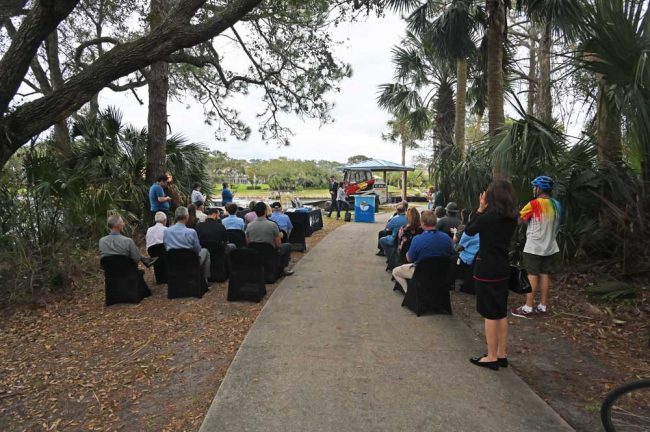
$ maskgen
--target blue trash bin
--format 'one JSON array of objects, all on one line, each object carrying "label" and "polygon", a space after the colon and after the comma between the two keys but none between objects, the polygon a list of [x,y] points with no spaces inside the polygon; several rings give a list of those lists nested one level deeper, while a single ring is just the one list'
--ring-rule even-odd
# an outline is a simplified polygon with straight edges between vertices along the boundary
[{"label": "blue trash bin", "polygon": [[374,223],[375,221],[375,195],[354,195],[355,209],[355,222]]}]

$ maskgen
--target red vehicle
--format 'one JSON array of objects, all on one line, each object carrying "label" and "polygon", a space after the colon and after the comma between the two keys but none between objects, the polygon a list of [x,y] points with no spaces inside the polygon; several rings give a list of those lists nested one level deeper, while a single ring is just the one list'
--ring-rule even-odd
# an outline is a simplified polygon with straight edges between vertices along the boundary
[{"label": "red vehicle", "polygon": [[343,184],[345,188],[346,195],[350,196],[354,194],[359,194],[365,192],[373,192],[373,188],[375,180],[370,170],[344,170],[344,177]]}]

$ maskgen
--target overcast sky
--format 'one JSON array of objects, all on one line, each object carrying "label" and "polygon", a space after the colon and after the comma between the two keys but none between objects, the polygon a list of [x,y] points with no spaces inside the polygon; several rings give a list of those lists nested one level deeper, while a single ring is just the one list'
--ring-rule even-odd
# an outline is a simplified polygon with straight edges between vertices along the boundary
[{"label": "overcast sky", "polygon": [[[387,131],[386,123],[391,117],[376,106],[378,85],[392,81],[391,48],[399,42],[404,33],[405,25],[396,15],[379,18],[373,16],[359,22],[342,24],[332,32],[335,40],[344,41],[343,45],[336,48],[338,57],[352,66],[354,76],[341,82],[341,92],[331,94],[330,98],[336,104],[332,114],[335,122],[319,128],[319,121],[302,121],[297,118],[290,118],[287,124],[295,134],[291,146],[279,148],[262,142],[254,115],[261,100],[251,95],[236,101],[238,107],[242,112],[242,117],[251,127],[253,132],[247,141],[240,141],[230,138],[226,142],[215,141],[213,128],[205,124],[202,107],[189,96],[184,103],[170,102],[168,106],[169,122],[173,133],[181,133],[192,141],[202,143],[211,149],[225,151],[232,157],[242,159],[268,159],[281,156],[297,159],[321,159],[345,162],[349,156],[358,154],[400,162],[400,146],[381,140],[381,133]],[[147,123],[146,89],[140,89],[138,93],[145,103],[142,107],[130,93],[114,93],[108,89],[101,93],[100,102],[102,106],[113,105],[118,107],[124,112],[124,121],[143,128]]]}]

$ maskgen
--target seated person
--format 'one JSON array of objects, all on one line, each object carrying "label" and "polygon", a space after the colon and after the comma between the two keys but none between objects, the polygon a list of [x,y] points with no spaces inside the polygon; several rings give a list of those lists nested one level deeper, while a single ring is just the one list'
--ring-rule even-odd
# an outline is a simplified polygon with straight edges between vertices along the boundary
[{"label": "seated person", "polygon": [[282,206],[280,202],[275,202],[271,205],[272,213],[269,219],[277,224],[279,228],[287,233],[287,239],[290,234],[293,227],[292,223],[288,215],[284,214],[282,210]]},{"label": "seated person", "polygon": [[137,264],[140,260],[149,267],[155,260],[155,258],[150,258],[142,257],[137,247],[132,239],[122,235],[122,231],[125,225],[123,219],[118,215],[112,215],[108,217],[107,224],[110,230],[110,234],[104,237],[99,240],[99,251],[102,258],[115,255],[122,255],[132,258]]},{"label": "seated person", "polygon": [[225,207],[228,216],[220,220],[227,231],[228,230],[245,230],[245,220],[235,215],[238,210],[238,206],[233,203],[228,203]]},{"label": "seated person", "polygon": [[206,248],[201,248],[197,233],[194,229],[187,228],[186,225],[189,219],[189,213],[186,207],[181,206],[176,209],[175,214],[175,224],[167,229],[164,233],[164,244],[167,251],[174,249],[187,249],[192,250],[196,253],[206,284],[210,276],[210,257],[209,252]]},{"label": "seated person", "polygon": [[463,232],[458,243],[457,251],[459,252],[459,258],[461,262],[465,265],[471,266],[479,250],[480,238],[478,233],[474,235],[470,235],[464,232]]},{"label": "seated person", "polygon": [[382,250],[376,255],[381,256],[390,256],[391,251],[396,248],[396,241],[400,228],[405,225],[407,222],[405,214],[405,208],[402,202],[397,207],[396,215],[389,220],[384,230],[387,234],[379,239],[379,244]]},{"label": "seated person", "polygon": [[291,245],[287,243],[281,243],[280,229],[276,223],[266,218],[266,215],[268,206],[263,202],[259,202],[254,205],[254,210],[257,217],[254,221],[248,224],[246,228],[246,235],[248,243],[255,242],[261,242],[271,244],[278,251],[280,259],[280,267],[285,275],[291,275],[294,271],[285,270],[289,262],[291,251]]},{"label": "seated person", "polygon": [[204,201],[200,201],[195,203],[196,209],[196,213],[197,223],[201,223],[206,221],[207,215],[205,212]]},{"label": "seated person", "polygon": [[451,232],[451,228],[457,228],[462,222],[460,218],[458,217],[459,209],[457,204],[453,202],[449,202],[445,208],[446,216],[445,216],[437,220],[437,229],[440,231],[445,233],[451,237],[453,237],[453,233]]},{"label": "seated person", "polygon": [[236,248],[236,246],[228,243],[228,239],[225,226],[219,221],[219,210],[216,208],[211,208],[207,210],[208,213],[205,222],[199,223],[194,227],[199,239],[199,242],[203,244],[206,242],[220,242],[226,245],[226,252]]},{"label": "seated person", "polygon": [[249,209],[250,211],[244,215],[244,220],[246,224],[247,225],[253,221],[257,218],[257,216],[254,210],[255,206],[258,203],[255,201],[251,201],[249,204]]},{"label": "seated person", "polygon": [[433,211],[427,211],[422,212],[421,220],[423,233],[414,237],[408,250],[406,256],[408,263],[394,268],[392,274],[395,279],[406,293],[408,287],[407,280],[412,278],[415,271],[415,265],[419,261],[426,258],[442,256],[450,257],[453,251],[452,241],[450,237],[436,229],[437,220]]},{"label": "seated person", "polygon": [[162,244],[163,242],[164,233],[167,228],[167,217],[165,213],[158,211],[154,216],[155,225],[149,228],[146,233],[146,249],[157,244]]},{"label": "seated person", "polygon": [[185,224],[187,228],[194,228],[198,222],[198,217],[197,219],[196,213],[197,207],[193,204],[189,204],[187,208],[188,214],[188,219]]},{"label": "seated person", "polygon": [[409,208],[406,214],[407,220],[407,224],[400,229],[398,235],[397,242],[398,264],[402,264],[406,263],[406,254],[410,246],[412,239],[423,232],[420,219],[420,214],[416,208]]}]

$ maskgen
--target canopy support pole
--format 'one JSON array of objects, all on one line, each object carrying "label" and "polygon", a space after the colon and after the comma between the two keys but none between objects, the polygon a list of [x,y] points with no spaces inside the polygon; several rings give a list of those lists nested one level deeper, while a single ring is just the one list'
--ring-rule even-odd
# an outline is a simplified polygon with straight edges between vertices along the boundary
[{"label": "canopy support pole", "polygon": [[402,180],[402,200],[406,202],[407,200],[407,170],[403,171]]},{"label": "canopy support pole", "polygon": [[386,186],[385,194],[386,198],[386,203],[389,204],[390,204],[389,186],[388,183],[387,175],[387,171],[384,170],[383,172],[383,176],[384,182]]}]

